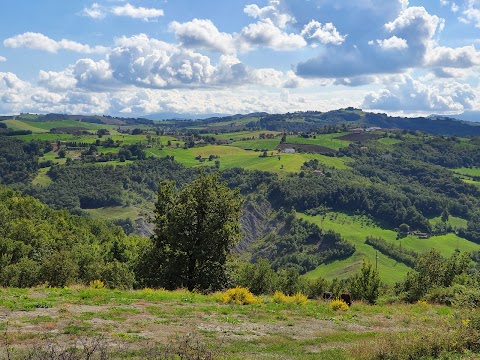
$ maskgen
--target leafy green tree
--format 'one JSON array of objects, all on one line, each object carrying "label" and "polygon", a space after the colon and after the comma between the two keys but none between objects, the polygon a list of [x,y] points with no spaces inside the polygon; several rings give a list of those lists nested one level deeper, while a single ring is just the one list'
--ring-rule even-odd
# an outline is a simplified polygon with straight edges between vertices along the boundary
[{"label": "leafy green tree", "polygon": [[378,269],[374,269],[372,263],[364,260],[361,269],[360,274],[355,275],[351,281],[351,293],[354,299],[359,299],[367,301],[373,304],[378,297],[379,293],[380,281]]},{"label": "leafy green tree", "polygon": [[254,295],[267,294],[271,294],[277,289],[278,281],[278,275],[271,267],[269,260],[264,258],[260,258],[254,263],[245,263],[241,265],[237,272],[237,277],[238,277],[236,285],[248,288]]},{"label": "leafy green tree", "polygon": [[231,190],[224,184],[220,182],[217,174],[210,174],[199,178],[186,186],[180,191],[176,191],[174,181],[165,181],[160,184],[158,194],[158,199],[155,205],[155,229],[153,239],[159,262],[158,285],[171,289],[185,286],[190,290],[213,290],[221,288],[226,284],[227,278],[226,263],[228,255],[232,247],[240,237],[240,226],[239,219],[241,212],[242,200],[238,190]]}]

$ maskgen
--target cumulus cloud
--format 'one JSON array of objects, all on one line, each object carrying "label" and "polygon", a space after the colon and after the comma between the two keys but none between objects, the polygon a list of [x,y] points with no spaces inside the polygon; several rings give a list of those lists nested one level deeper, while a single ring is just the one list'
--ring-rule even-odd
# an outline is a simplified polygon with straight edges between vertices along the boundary
[{"label": "cumulus cloud", "polygon": [[480,3],[477,2],[479,1],[473,0],[469,0],[467,8],[462,12],[462,17],[459,19],[466,23],[471,23],[472,21],[475,25],[475,27],[480,28]]},{"label": "cumulus cloud", "polygon": [[106,14],[106,11],[104,7],[97,3],[93,3],[91,7],[86,7],[82,10],[81,14],[85,16],[90,17],[94,19],[101,19],[105,18]]},{"label": "cumulus cloud", "polygon": [[82,10],[81,15],[89,17],[95,19],[99,20],[105,18],[109,14],[116,16],[121,16],[128,17],[136,19],[141,19],[145,21],[149,21],[164,16],[164,11],[161,9],[154,8],[136,7],[127,2],[125,5],[119,6],[107,6],[101,5],[97,3],[93,3],[90,7],[86,7]]},{"label": "cumulus cloud", "polygon": [[[408,48],[408,44],[406,40],[401,38],[399,38],[396,36],[391,36],[393,37],[387,39],[381,40],[377,40],[376,42],[380,47],[381,48],[387,50],[399,50]],[[373,41],[368,43],[373,45]]]},{"label": "cumulus cloud", "polygon": [[377,25],[375,39],[380,34],[386,34],[384,39],[375,41],[371,39],[359,38],[356,33],[351,34],[342,46],[331,49],[327,52],[322,52],[316,57],[298,64],[296,70],[298,75],[305,77],[350,78],[360,76],[403,72],[410,68],[422,67],[426,53],[435,35],[443,28],[444,20],[430,14],[422,7],[410,7],[400,10],[401,4],[392,2],[391,7],[399,11],[393,20],[379,25],[378,20],[373,23]]},{"label": "cumulus cloud", "polygon": [[52,39],[40,33],[27,32],[4,40],[4,46],[8,47],[17,48],[23,47],[32,49],[41,50],[53,53],[56,53],[61,50],[67,50],[80,53],[91,54],[102,54],[107,52],[108,48],[101,46],[95,46],[93,47],[73,41],[65,39],[58,41]]},{"label": "cumulus cloud", "polygon": [[77,82],[73,76],[72,72],[69,70],[63,72],[59,72],[47,71],[40,70],[39,75],[38,81],[38,85],[39,85],[51,91],[63,91],[71,89],[75,87]]},{"label": "cumulus cloud", "polygon": [[268,19],[274,23],[278,27],[282,29],[286,27],[288,23],[291,23],[295,21],[294,17],[286,13],[282,13],[278,6],[280,1],[270,1],[270,5],[261,8],[255,4],[248,5],[244,8],[244,12],[248,15],[254,18],[262,20],[266,20]]},{"label": "cumulus cloud", "polygon": [[152,8],[136,7],[128,3],[122,6],[116,6],[112,7],[111,11],[114,15],[119,16],[124,16],[133,18],[138,19],[142,19],[146,21],[160,17],[164,15],[164,11],[161,9]]},{"label": "cumulus cloud", "polygon": [[365,96],[362,107],[369,109],[392,111],[420,111],[437,112],[460,111],[471,108],[472,104],[476,97],[475,91],[468,85],[454,82],[440,83],[436,85],[429,85],[423,84],[409,76],[405,76],[403,82],[386,88],[378,92],[372,92]]},{"label": "cumulus cloud", "polygon": [[475,46],[467,46],[455,49],[447,47],[438,46],[430,49],[427,54],[425,60],[427,66],[434,67],[469,68],[480,64],[480,53],[476,51]]},{"label": "cumulus cloud", "polygon": [[131,37],[123,37],[116,40],[116,47],[109,53],[108,62],[97,62],[82,60],[72,70],[79,87],[90,88],[93,80],[97,81],[97,85],[117,83],[118,86],[133,86],[159,89],[192,88],[204,88],[233,85],[257,84],[280,87],[290,80],[289,76],[280,71],[272,69],[257,69],[251,68],[239,60],[237,56],[230,54],[221,55],[216,64],[207,56],[186,48],[177,46],[141,34]]},{"label": "cumulus cloud", "polygon": [[7,61],[6,57],[2,56],[0,56],[0,62],[6,62]]},{"label": "cumulus cloud", "polygon": [[289,34],[279,28],[269,19],[265,19],[256,23],[250,24],[242,29],[240,37],[240,42],[242,43],[242,47],[247,48],[258,46],[262,46],[281,51],[290,51],[305,47],[307,43],[304,38],[300,35],[292,33]]},{"label": "cumulus cloud", "polygon": [[341,35],[336,28],[332,23],[328,23],[323,25],[317,21],[313,20],[307,24],[301,32],[301,36],[315,43],[326,44],[340,45],[345,41],[346,35]]},{"label": "cumulus cloud", "polygon": [[198,48],[205,49],[222,53],[231,53],[235,52],[235,46],[233,36],[230,34],[220,32],[211,20],[193,19],[192,21],[184,23],[174,22],[170,23],[169,30],[175,33],[177,40],[179,40],[184,47],[189,48]]}]

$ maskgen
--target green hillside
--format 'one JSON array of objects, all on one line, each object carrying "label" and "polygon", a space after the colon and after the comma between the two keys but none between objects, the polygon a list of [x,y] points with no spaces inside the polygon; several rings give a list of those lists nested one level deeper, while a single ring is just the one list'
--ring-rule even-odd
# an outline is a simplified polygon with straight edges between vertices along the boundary
[{"label": "green hillside", "polygon": [[433,236],[427,239],[420,239],[412,234],[397,240],[397,232],[381,228],[370,219],[364,216],[331,212],[321,216],[310,216],[299,213],[299,217],[316,224],[325,230],[332,230],[339,233],[342,237],[355,245],[356,250],[352,257],[345,260],[337,261],[319,266],[318,268],[304,275],[312,279],[319,277],[331,278],[346,278],[358,272],[364,258],[374,263],[378,254],[378,267],[382,280],[390,284],[403,280],[410,268],[404,264],[398,262],[378,252],[372,247],[364,243],[367,236],[378,237],[392,243],[414,251],[420,254],[425,253],[432,249],[436,249],[445,257],[451,256],[457,249],[463,252],[480,251],[480,245],[459,237],[454,234],[450,234],[438,236]]}]

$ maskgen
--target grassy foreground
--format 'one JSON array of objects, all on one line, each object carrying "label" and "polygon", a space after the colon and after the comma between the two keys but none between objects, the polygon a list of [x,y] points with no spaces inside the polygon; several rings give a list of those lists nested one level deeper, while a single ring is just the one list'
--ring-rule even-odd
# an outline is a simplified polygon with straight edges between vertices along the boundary
[{"label": "grassy foreground", "polygon": [[354,303],[348,311],[333,311],[328,303],[321,300],[311,300],[305,305],[275,303],[271,297],[262,298],[263,303],[250,305],[229,305],[221,303],[218,295],[203,295],[181,291],[170,292],[161,290],[124,291],[75,287],[60,289],[45,288],[27,289],[0,289],[0,359],[32,358],[32,352],[39,354],[46,350],[59,356],[72,346],[78,349],[78,359],[86,359],[83,353],[93,349],[95,357],[100,359],[103,351],[107,358],[238,359],[323,359],[420,358],[402,356],[410,354],[430,354],[432,349],[440,354],[445,350],[456,358],[476,358],[474,353],[459,345],[469,332],[470,313],[443,306],[430,305],[425,303],[369,306],[362,303]]}]

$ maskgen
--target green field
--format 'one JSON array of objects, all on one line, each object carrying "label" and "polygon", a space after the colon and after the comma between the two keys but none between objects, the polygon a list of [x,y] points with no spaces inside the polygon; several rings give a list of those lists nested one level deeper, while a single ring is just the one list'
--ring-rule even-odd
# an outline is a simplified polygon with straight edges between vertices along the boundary
[{"label": "green field", "polygon": [[267,131],[245,131],[225,133],[213,134],[215,133],[207,134],[202,134],[202,136],[212,136],[218,139],[237,141],[239,141],[245,139],[252,139],[252,137],[259,140],[260,134],[270,134],[277,135],[281,134],[281,132],[273,131],[269,131],[265,130]]},{"label": "green field", "polygon": [[[28,130],[34,132],[32,133],[37,133],[48,132],[49,130],[36,126],[37,123],[30,122],[18,120],[5,120],[4,123],[7,124],[7,127],[14,130]],[[31,123],[32,125],[29,124]]]},{"label": "green field", "polygon": [[79,127],[83,128],[87,130],[95,131],[99,129],[114,129],[117,127],[114,125],[97,124],[91,123],[81,122],[73,120],[53,121],[41,122],[37,121],[17,120],[7,120],[5,122],[9,128],[17,130],[30,130],[35,133],[49,132],[52,128],[67,127]]},{"label": "green field", "polygon": [[393,145],[402,142],[402,140],[396,139],[394,138],[384,137],[377,140],[377,141],[383,144],[388,145]]},{"label": "green field", "polygon": [[147,156],[151,155],[161,157],[168,156],[174,156],[177,161],[188,167],[207,165],[214,165],[214,161],[207,161],[202,163],[194,158],[200,155],[203,158],[207,158],[211,155],[217,155],[220,162],[220,169],[226,169],[238,167],[253,170],[258,170],[278,172],[297,172],[301,170],[301,166],[307,161],[317,159],[328,167],[334,167],[340,169],[349,168],[346,164],[349,158],[341,158],[329,157],[317,154],[278,154],[274,151],[274,155],[263,158],[259,157],[262,152],[248,151],[232,146],[211,146],[197,147],[187,149],[166,147],[162,150],[158,149],[146,149]]},{"label": "green field", "polygon": [[255,150],[256,149],[261,150],[265,149],[271,151],[275,149],[279,144],[280,142],[280,138],[275,138],[277,139],[260,139],[240,141],[236,141],[231,144],[231,146],[240,147],[238,148],[245,149],[251,149]]},{"label": "green field", "polygon": [[45,141],[53,142],[62,141],[73,141],[80,142],[93,143],[98,138],[97,135],[83,135],[81,136],[69,134],[61,134],[39,133],[35,133],[27,135],[18,135],[14,137],[27,142],[32,140]]},{"label": "green field", "polygon": [[60,158],[58,157],[58,153],[50,151],[50,152],[45,153],[42,157],[39,158],[39,161],[46,161],[50,160],[57,164],[61,164],[61,165],[65,164],[66,160],[66,158]]},{"label": "green field", "polygon": [[350,144],[350,141],[340,140],[339,137],[349,134],[350,133],[335,133],[333,134],[318,134],[315,139],[313,138],[305,138],[297,136],[297,137],[287,135],[286,140],[287,143],[308,144],[318,145],[327,147],[333,149],[337,150]]},{"label": "green field", "polygon": [[137,219],[140,215],[142,211],[138,208],[133,206],[117,206],[115,207],[109,207],[93,209],[85,209],[89,214],[96,219],[106,220],[125,219],[129,219],[133,220]]},{"label": "green field", "polygon": [[[451,225],[454,229],[459,229],[466,228],[467,226],[467,220],[457,217],[452,216],[448,216],[447,224]],[[429,219],[429,221],[432,226],[438,223],[441,223],[441,216],[437,216],[439,217]]]},{"label": "green field", "polygon": [[[341,213],[332,212],[322,216],[310,216],[303,214],[298,214],[301,218],[313,222],[325,230],[332,230],[339,233],[344,238],[356,246],[356,250],[353,256],[347,259],[321,265],[304,276],[311,278],[324,277],[329,279],[338,278],[346,278],[353,275],[360,269],[363,259],[367,259],[375,264],[376,252],[374,248],[364,243],[367,236],[379,237],[391,243],[400,244],[406,249],[410,249],[418,253],[425,253],[433,248],[437,250],[444,256],[451,256],[457,248],[461,251],[468,252],[475,250],[480,250],[480,246],[474,243],[453,234],[432,237],[428,239],[420,239],[411,235],[396,241],[397,232],[381,228],[366,217],[357,215],[352,216]],[[406,266],[378,252],[378,266],[382,280],[389,284],[404,280],[406,273],[411,269]]]},{"label": "green field", "polygon": [[453,169],[451,170],[458,174],[470,176],[480,177],[480,168],[466,168],[465,167],[461,168]]},{"label": "green field", "polygon": [[33,179],[32,184],[34,185],[47,186],[53,182],[47,174],[46,175],[47,171],[51,168],[47,167],[49,168],[43,168],[39,169],[39,171],[36,177]]},{"label": "green field", "polygon": [[[461,340],[466,334],[476,345],[478,340],[478,315],[465,309],[421,303],[415,304],[371,305],[356,301],[347,311],[333,310],[329,303],[322,300],[310,300],[302,304],[288,304],[275,302],[272,296],[262,296],[260,303],[245,305],[226,304],[221,301],[221,294],[205,295],[180,290],[173,292],[149,289],[127,291],[89,288],[84,285],[60,288],[40,287],[29,289],[0,288],[0,312],[5,315],[0,320],[3,344],[0,348],[0,359],[197,359],[313,360],[322,359],[336,360],[359,359],[419,359],[418,354],[438,354],[442,351],[457,352],[458,356],[434,357],[444,359],[478,359]],[[464,328],[473,317],[471,328]]]}]

